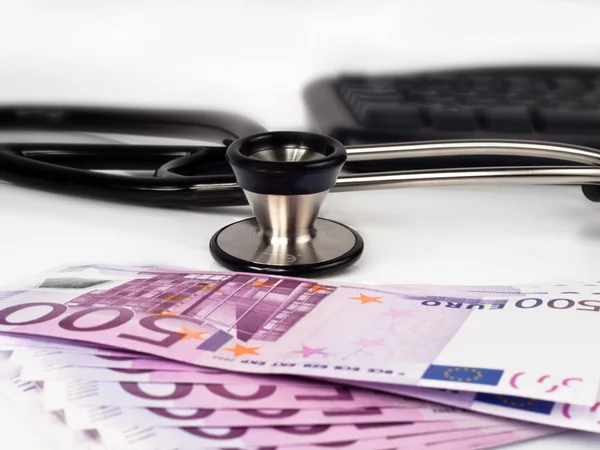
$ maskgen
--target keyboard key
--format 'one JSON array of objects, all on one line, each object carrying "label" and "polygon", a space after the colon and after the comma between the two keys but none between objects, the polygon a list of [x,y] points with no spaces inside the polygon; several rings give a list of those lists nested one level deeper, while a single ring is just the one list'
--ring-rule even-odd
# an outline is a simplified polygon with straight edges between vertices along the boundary
[{"label": "keyboard key", "polygon": [[415,129],[420,128],[424,125],[421,120],[419,107],[415,105],[405,105],[394,102],[386,103],[374,103],[363,103],[360,108],[359,114],[362,124],[367,127],[391,129]]},{"label": "keyboard key", "polygon": [[457,80],[455,77],[442,74],[433,75],[421,78],[423,85],[435,89],[455,89]]},{"label": "keyboard key", "polygon": [[403,97],[399,94],[395,92],[374,92],[364,91],[362,92],[355,92],[348,96],[347,102],[351,108],[359,108],[361,104],[366,103],[376,103],[380,102],[384,103],[399,102],[403,101]]},{"label": "keyboard key", "polygon": [[430,109],[429,113],[431,118],[432,128],[439,130],[449,130],[466,131],[478,129],[475,113],[473,109],[468,107],[452,106],[438,106]]},{"label": "keyboard key", "polygon": [[509,106],[505,107],[499,107],[483,110],[482,117],[488,131],[501,132],[529,132],[533,131],[533,126],[529,109],[524,106]]},{"label": "keyboard key", "polygon": [[600,130],[600,110],[581,110],[565,109],[539,108],[535,114],[542,129],[548,132],[563,132],[596,131]]},{"label": "keyboard key", "polygon": [[427,89],[421,89],[419,90],[415,89],[409,90],[404,92],[404,98],[406,102],[418,105],[445,104],[452,104],[456,102],[456,94],[451,91],[443,89],[436,89],[431,88]]},{"label": "keyboard key", "polygon": [[556,77],[551,80],[552,87],[561,94],[566,96],[570,96],[581,95],[586,89],[586,84],[584,80],[579,79],[571,77]]},{"label": "keyboard key", "polygon": [[492,76],[478,75],[480,76],[474,75],[465,78],[458,83],[462,92],[471,92],[475,93],[482,92],[491,92],[498,87],[499,80]]},{"label": "keyboard key", "polygon": [[594,77],[590,82],[590,91],[597,93],[600,93],[600,77]]},{"label": "keyboard key", "polygon": [[514,76],[507,79],[507,83],[508,87],[511,91],[522,92],[527,92],[531,90],[532,84],[531,79],[527,77]]},{"label": "keyboard key", "polygon": [[600,106],[600,91],[596,92],[597,91],[590,91],[583,93],[585,94],[581,96],[580,101],[587,104],[597,108]]}]

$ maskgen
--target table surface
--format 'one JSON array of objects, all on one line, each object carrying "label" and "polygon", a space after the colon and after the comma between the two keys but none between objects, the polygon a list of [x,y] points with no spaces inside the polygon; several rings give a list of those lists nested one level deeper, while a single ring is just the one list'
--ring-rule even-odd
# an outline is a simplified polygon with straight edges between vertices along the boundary
[{"label": "table surface", "polygon": [[[115,1],[97,2],[55,0],[51,4],[40,1],[2,1],[0,36],[0,103],[73,103],[173,107],[216,108],[248,115],[271,129],[304,129],[307,124],[300,89],[314,77],[345,71],[381,72],[467,65],[545,63],[583,64],[596,62],[600,44],[597,22],[600,4],[589,1],[434,1],[424,2],[368,0],[360,1],[275,0],[202,2],[182,1]],[[366,245],[365,254],[355,266],[329,278],[374,283],[439,283],[460,284],[515,283],[596,279],[600,270],[600,206],[585,200],[578,187],[536,186],[426,188],[329,194],[320,215],[350,225],[363,235]],[[135,264],[170,264],[205,269],[219,268],[208,252],[208,240],[217,229],[233,221],[250,216],[249,207],[225,208],[202,212],[154,209],[58,195],[0,183],[0,250],[0,283],[8,283],[36,272],[67,264],[94,263]],[[14,448],[48,448],[31,430],[31,419],[22,419],[6,404],[0,401],[0,434]],[[522,450],[599,448],[600,436],[575,432],[509,447]]]}]

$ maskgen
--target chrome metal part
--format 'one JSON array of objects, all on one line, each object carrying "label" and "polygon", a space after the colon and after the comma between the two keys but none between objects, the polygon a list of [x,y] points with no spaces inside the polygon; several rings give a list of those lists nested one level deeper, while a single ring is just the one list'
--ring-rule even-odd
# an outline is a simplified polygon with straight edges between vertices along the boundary
[{"label": "chrome metal part", "polygon": [[217,233],[215,242],[223,253],[227,255],[232,259],[243,261],[253,267],[262,267],[266,269],[312,267],[326,264],[344,257],[356,247],[359,239],[353,231],[344,225],[325,219],[317,218],[312,225],[313,235],[312,239],[299,241],[290,239],[284,241],[265,239],[265,234],[256,219],[252,218],[233,223]]},{"label": "chrome metal part", "polygon": [[314,224],[322,204],[326,197],[327,192],[303,195],[288,195],[290,196],[261,194],[244,191],[247,198],[254,212],[263,239],[271,245],[291,246],[304,244],[315,238],[317,233]]},{"label": "chrome metal part", "polygon": [[266,149],[252,153],[250,158],[273,162],[294,162],[312,160],[317,160],[323,158],[322,154],[306,147],[292,146]]},{"label": "chrome metal part", "polygon": [[486,141],[466,140],[464,141],[447,141],[431,142],[352,146],[346,146],[348,161],[403,159],[426,157],[446,157],[476,155],[503,155],[536,157],[554,159],[593,165],[600,165],[600,152],[591,148],[562,144],[554,144],[523,141]]}]

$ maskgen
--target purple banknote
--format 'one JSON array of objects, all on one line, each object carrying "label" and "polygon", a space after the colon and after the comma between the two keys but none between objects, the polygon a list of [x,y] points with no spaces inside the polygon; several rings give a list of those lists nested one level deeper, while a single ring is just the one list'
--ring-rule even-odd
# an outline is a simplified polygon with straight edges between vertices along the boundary
[{"label": "purple banknote", "polygon": [[144,267],[78,266],[38,276],[0,292],[0,331],[58,338],[135,351],[189,364],[249,373],[284,374],[440,388],[524,397],[593,407],[598,400],[600,373],[592,358],[571,350],[580,345],[580,335],[592,341],[600,338],[600,329],[596,326],[600,303],[593,295],[598,289],[596,282],[561,285],[505,286],[426,286],[418,285],[389,287],[363,286],[252,274]]}]

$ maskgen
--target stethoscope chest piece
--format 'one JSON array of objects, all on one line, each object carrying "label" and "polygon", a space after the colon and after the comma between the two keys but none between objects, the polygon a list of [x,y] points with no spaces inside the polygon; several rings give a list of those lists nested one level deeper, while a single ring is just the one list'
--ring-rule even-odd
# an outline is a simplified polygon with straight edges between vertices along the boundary
[{"label": "stethoscope chest piece", "polygon": [[364,245],[361,236],[350,228],[337,222],[318,217],[319,210],[329,191],[335,184],[339,172],[346,160],[346,150],[342,144],[332,138],[311,133],[295,132],[269,132],[242,138],[229,145],[226,155],[237,181],[253,210],[255,217],[236,222],[219,230],[210,240],[210,251],[217,262],[232,270],[244,272],[256,272],[295,276],[315,276],[339,270],[353,264],[361,256]]}]

